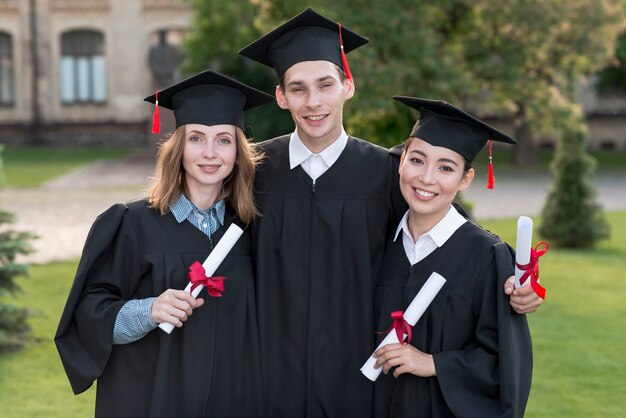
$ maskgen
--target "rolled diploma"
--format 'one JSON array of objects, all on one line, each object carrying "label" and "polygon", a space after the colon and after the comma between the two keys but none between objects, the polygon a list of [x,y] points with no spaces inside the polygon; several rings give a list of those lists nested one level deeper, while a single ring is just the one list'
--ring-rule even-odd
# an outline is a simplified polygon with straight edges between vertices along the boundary
[{"label": "rolled diploma", "polygon": [[[447,280],[434,271],[403,313],[404,318],[410,325],[414,326],[423,314]],[[365,376],[372,381],[376,380],[382,371],[382,367],[374,368],[374,365],[377,359],[372,355],[360,369]],[[399,343],[396,333],[393,329],[384,338],[375,351],[388,344]],[[403,340],[407,337],[405,333]]]},{"label": "rolled diploma", "polygon": [[[522,265],[525,265],[529,263],[533,228],[533,222],[531,218],[524,216],[520,216],[518,220],[517,226],[516,249],[516,264]],[[524,270],[521,270],[515,265],[515,287],[518,288],[524,286],[520,283],[520,279],[525,272]],[[524,285],[528,285],[531,281],[526,279]]]},{"label": "rolled diploma", "polygon": [[[205,270],[207,277],[212,276],[243,233],[243,230],[233,222],[202,265]],[[175,325],[165,322],[158,325],[164,331],[169,334],[173,329]],[[203,285],[198,285],[191,294],[195,299],[198,295],[204,287]],[[193,283],[189,282],[185,289],[185,291],[189,292]]]}]

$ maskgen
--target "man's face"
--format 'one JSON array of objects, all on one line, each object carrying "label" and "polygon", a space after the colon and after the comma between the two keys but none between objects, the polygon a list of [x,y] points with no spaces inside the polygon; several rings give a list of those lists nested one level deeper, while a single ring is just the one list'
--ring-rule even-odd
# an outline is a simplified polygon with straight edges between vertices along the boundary
[{"label": "man's face", "polygon": [[320,152],[337,139],[341,133],[342,123],[343,103],[354,95],[354,85],[351,79],[342,82],[336,65],[327,61],[304,61],[293,65],[285,72],[283,80],[284,91],[280,86],[276,88],[276,96],[279,106],[290,111],[297,128],[298,134],[305,145],[313,152]]}]

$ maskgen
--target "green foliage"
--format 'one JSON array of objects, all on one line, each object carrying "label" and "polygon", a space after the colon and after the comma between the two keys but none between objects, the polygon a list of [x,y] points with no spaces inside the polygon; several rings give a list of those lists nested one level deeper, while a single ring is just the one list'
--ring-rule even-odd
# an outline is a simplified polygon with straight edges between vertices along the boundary
[{"label": "green foliage", "polygon": [[[19,289],[15,279],[28,273],[27,265],[14,262],[18,254],[27,254],[32,250],[28,241],[34,237],[30,232],[18,232],[6,229],[6,224],[13,222],[13,215],[0,209],[0,296],[7,294],[14,295]],[[23,346],[30,329],[26,321],[27,315],[25,308],[18,308],[0,303],[0,352],[19,349]],[[0,172],[2,172],[2,149],[0,145]]]},{"label": "green foliage", "polygon": [[31,328],[27,321],[28,317],[28,313],[27,309],[10,305],[0,304],[0,353],[16,351],[24,347],[31,331]]},{"label": "green foliage", "polygon": [[626,93],[626,32],[621,34],[618,40],[615,53],[615,57],[608,67],[598,73],[597,88],[600,92],[605,93],[617,92],[622,94]]},{"label": "green foliage", "polygon": [[[49,418],[82,417],[94,417],[95,386],[78,396],[73,395],[53,340],[76,270],[77,261],[57,262],[44,265],[33,265],[29,279],[23,283],[23,291],[9,300],[20,307],[29,307],[29,320],[32,330],[27,347],[17,352],[0,354],[0,412],[2,418],[44,417]],[[8,298],[0,298],[0,302],[7,302]]]},{"label": "green foliage", "polygon": [[[386,146],[401,142],[408,134],[417,115],[392,104],[392,95],[408,95],[446,100],[479,115],[496,114],[512,120],[515,126],[526,130],[514,133],[525,140],[516,148],[532,147],[534,139],[549,134],[558,135],[558,113],[551,111],[563,103],[572,103],[579,77],[601,69],[611,60],[617,35],[626,26],[625,11],[621,0],[542,1],[538,0],[498,0],[418,2],[407,0],[389,2],[317,0],[294,0],[226,1],[192,0],[196,11],[196,20],[186,46],[187,71],[196,71],[209,67],[223,71],[268,92],[276,81],[272,70],[238,56],[237,50],[309,6],[370,38],[369,44],[348,55],[356,86],[356,97],[345,106],[344,119],[348,132]],[[252,112],[247,121],[256,129],[255,136],[262,139],[290,131],[294,127],[287,113],[275,107],[265,106]]]},{"label": "green foliage", "polygon": [[358,112],[349,118],[350,133],[356,137],[363,138],[389,148],[404,142],[410,133],[410,127],[415,121],[414,117],[406,106],[398,114],[405,116],[402,118],[387,110],[380,109],[372,111],[366,114]]},{"label": "green foliage", "polygon": [[469,93],[469,105],[480,113],[499,114],[513,122],[514,129],[513,136],[520,141],[513,149],[514,160],[518,165],[533,162],[535,152],[535,141],[543,136],[551,135],[560,136],[560,113],[552,110],[574,102],[580,78],[600,69],[610,60],[617,35],[624,27],[624,9],[620,0],[598,2],[593,0],[581,0],[574,2],[566,0],[540,1],[513,0],[505,2],[491,1],[482,1],[475,3],[474,12],[467,22],[470,28],[461,41],[467,63],[471,69],[477,90]]},{"label": "green foliage", "polygon": [[[210,68],[223,73],[270,94],[274,93],[273,88],[277,83],[276,74],[272,69],[257,63],[237,54],[237,51],[251,42],[264,33],[260,27],[263,17],[260,2],[244,1],[224,1],[192,0],[195,11],[193,27],[183,46],[183,71],[189,75]],[[293,123],[288,112],[283,111],[276,105],[269,104],[246,112],[246,134],[256,140],[267,139],[293,131]]]},{"label": "green foliage", "polygon": [[610,229],[600,206],[595,202],[596,192],[589,180],[595,169],[595,160],[586,153],[587,132],[580,128],[580,123],[575,120],[581,116],[573,112],[568,115],[574,120],[563,129],[563,135],[557,145],[556,153],[551,167],[553,174],[553,181],[543,211],[544,220],[539,232],[548,239],[552,245],[567,247],[593,247],[598,241],[609,237]]}]

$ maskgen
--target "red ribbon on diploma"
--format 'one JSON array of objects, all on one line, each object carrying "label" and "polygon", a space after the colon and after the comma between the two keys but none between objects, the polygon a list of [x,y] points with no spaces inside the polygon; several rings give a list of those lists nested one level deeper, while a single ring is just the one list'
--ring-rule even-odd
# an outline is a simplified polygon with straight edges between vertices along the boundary
[{"label": "red ribbon on diploma", "polygon": [[221,297],[224,290],[224,282],[223,284],[224,277],[220,276],[212,277],[207,277],[204,267],[197,261],[196,261],[190,266],[188,275],[192,285],[190,291],[191,294],[195,288],[200,285],[205,286],[210,296],[217,297]]},{"label": "red ribbon on diploma", "polygon": [[406,344],[410,343],[412,339],[412,326],[404,319],[403,315],[403,311],[395,311],[391,313],[391,317],[393,321],[392,325],[384,333],[385,335],[389,333],[392,329],[395,329],[396,335],[399,342],[404,344],[404,334],[407,334],[407,339]]},{"label": "red ribbon on diploma", "polygon": [[[530,249],[530,260],[528,264],[522,265],[516,263],[517,267],[525,272],[519,280],[520,284],[524,284],[530,275],[530,283],[533,290],[540,298],[545,299],[546,293],[546,289],[541,286],[538,282],[539,274],[539,266],[538,259],[548,251],[548,244],[545,242],[539,242],[536,247]],[[541,245],[545,246],[545,249],[539,250]]]}]

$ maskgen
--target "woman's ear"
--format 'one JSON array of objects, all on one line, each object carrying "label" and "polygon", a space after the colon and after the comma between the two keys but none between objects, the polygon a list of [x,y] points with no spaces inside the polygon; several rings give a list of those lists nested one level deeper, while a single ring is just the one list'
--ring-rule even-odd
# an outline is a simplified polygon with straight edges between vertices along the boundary
[{"label": "woman's ear", "polygon": [[464,176],[461,181],[461,183],[459,187],[459,191],[463,191],[467,189],[470,185],[475,175],[475,172],[473,168],[470,168],[466,174]]}]

